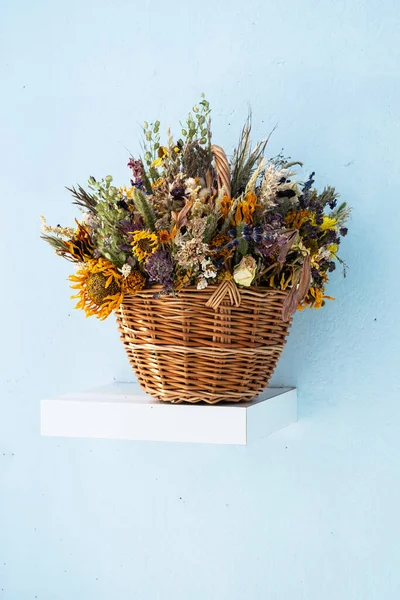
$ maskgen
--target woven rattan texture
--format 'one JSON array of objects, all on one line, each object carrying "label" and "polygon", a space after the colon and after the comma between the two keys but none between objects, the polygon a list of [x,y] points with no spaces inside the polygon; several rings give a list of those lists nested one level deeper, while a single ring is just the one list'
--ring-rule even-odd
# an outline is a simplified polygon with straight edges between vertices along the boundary
[{"label": "woven rattan texture", "polygon": [[249,401],[266,387],[283,349],[290,324],[282,321],[282,306],[287,292],[256,287],[240,290],[241,306],[232,306],[229,298],[225,299],[217,309],[205,306],[217,286],[210,286],[204,290],[187,288],[180,291],[178,297],[164,296],[155,300],[154,295],[160,289],[155,287],[141,292],[134,296],[127,296],[116,314],[121,337],[131,365],[143,389],[152,396],[162,401],[175,403],[186,402],[195,403],[203,401],[212,404],[224,401],[234,402]]}]

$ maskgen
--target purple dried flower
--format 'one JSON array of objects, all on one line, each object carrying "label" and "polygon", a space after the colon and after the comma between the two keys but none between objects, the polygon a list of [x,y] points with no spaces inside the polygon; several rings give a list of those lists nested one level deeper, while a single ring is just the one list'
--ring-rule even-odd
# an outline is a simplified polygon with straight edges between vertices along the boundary
[{"label": "purple dried flower", "polygon": [[333,272],[336,268],[336,264],[332,261],[330,261],[328,265],[328,270],[329,272]]},{"label": "purple dried flower", "polygon": [[318,237],[320,231],[319,227],[313,225],[310,221],[306,221],[302,226],[302,233],[303,237],[305,237],[309,239],[313,239]]},{"label": "purple dried flower", "polygon": [[246,224],[243,228],[242,231],[242,236],[246,241],[250,241],[252,238],[252,230],[251,226]]},{"label": "purple dried flower", "polygon": [[253,228],[252,237],[253,241],[257,244],[260,243],[260,242],[262,238],[262,228],[258,226],[256,226]]},{"label": "purple dried flower", "polygon": [[276,194],[277,197],[280,198],[291,198],[295,196],[296,196],[296,192],[293,190],[289,188],[289,189],[282,190],[278,190]]},{"label": "purple dried flower", "polygon": [[328,203],[330,209],[332,210],[336,207],[337,203],[337,198],[334,198],[333,200]]},{"label": "purple dried flower", "polygon": [[340,235],[344,237],[345,236],[346,236],[348,232],[348,228],[344,227],[343,227],[339,229]]},{"label": "purple dried flower", "polygon": [[302,191],[303,193],[303,197],[305,197],[306,198],[315,180],[314,178],[315,174],[314,170],[309,176],[308,180],[306,182],[303,187]]},{"label": "purple dried flower", "polygon": [[137,216],[129,218],[124,219],[119,222],[119,227],[122,232],[123,233],[128,236],[133,231],[142,230],[145,228],[143,220],[141,216],[137,215]]},{"label": "purple dried flower", "polygon": [[323,279],[320,273],[317,268],[312,268],[311,270],[311,274],[314,282],[318,285],[322,284],[323,283]]},{"label": "purple dried flower", "polygon": [[272,229],[280,229],[283,225],[284,220],[282,215],[280,213],[274,212],[270,212],[266,214],[264,223],[265,225],[265,229],[271,230]]},{"label": "purple dried flower", "polygon": [[158,250],[151,255],[150,255],[145,264],[145,269],[149,275],[151,282],[159,283],[165,287],[163,288],[172,288],[172,277],[174,269],[174,266],[171,258],[167,252],[163,250]]},{"label": "purple dried flower", "polygon": [[339,241],[337,233],[335,230],[331,229],[332,230],[327,230],[323,239],[324,243],[324,244],[328,245],[330,244],[339,243],[340,239]]},{"label": "purple dried flower", "polygon": [[253,241],[257,244],[261,241],[262,237],[262,228],[258,226],[253,227],[250,225],[246,224],[243,228],[242,233],[242,237],[247,241]]},{"label": "purple dried flower", "polygon": [[185,197],[185,187],[181,184],[175,184],[170,193],[171,193],[171,196],[175,199],[179,199]]},{"label": "purple dried flower", "polygon": [[131,184],[134,186],[140,186],[143,181],[144,169],[141,160],[137,160],[132,157],[128,161],[127,165],[132,171],[132,177]]}]

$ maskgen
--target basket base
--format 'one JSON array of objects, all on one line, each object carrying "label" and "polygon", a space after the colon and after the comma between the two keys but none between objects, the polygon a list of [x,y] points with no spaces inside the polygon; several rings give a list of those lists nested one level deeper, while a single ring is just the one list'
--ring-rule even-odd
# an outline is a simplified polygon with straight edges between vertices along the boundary
[{"label": "basket base", "polygon": [[153,398],[165,403],[178,404],[186,403],[187,404],[194,404],[201,403],[212,404],[223,403],[227,404],[238,403],[248,403],[253,400],[268,387],[267,385],[257,391],[252,390],[250,393],[240,393],[229,390],[224,391],[224,393],[212,393],[209,389],[199,390],[196,386],[196,394],[190,393],[189,391],[185,393],[183,390],[179,393],[175,391],[168,391],[164,389],[151,388],[147,386],[139,380],[140,387],[149,395]]}]

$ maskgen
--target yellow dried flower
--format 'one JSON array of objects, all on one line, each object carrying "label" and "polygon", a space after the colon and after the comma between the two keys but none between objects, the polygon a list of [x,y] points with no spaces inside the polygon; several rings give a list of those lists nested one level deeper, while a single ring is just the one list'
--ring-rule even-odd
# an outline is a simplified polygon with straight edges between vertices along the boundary
[{"label": "yellow dried flower", "polygon": [[246,195],[245,199],[240,202],[239,203],[236,209],[235,215],[233,220],[233,224],[236,225],[243,222],[249,224],[253,223],[253,214],[257,208],[261,208],[256,195],[252,190]]},{"label": "yellow dried flower", "polygon": [[218,282],[220,282],[226,280],[232,280],[233,278],[233,277],[232,273],[226,270],[223,270],[219,272],[217,278]]},{"label": "yellow dried flower", "polygon": [[324,231],[331,229],[336,229],[337,224],[337,220],[326,215],[323,217],[323,221],[320,227],[321,230]]},{"label": "yellow dried flower", "polygon": [[192,276],[193,274],[191,269],[187,269],[189,270],[182,270],[178,272],[175,278],[174,284],[174,288],[177,290],[187,287],[190,285]]},{"label": "yellow dried flower", "polygon": [[160,243],[167,243],[171,241],[171,233],[166,230],[160,230],[159,232],[158,230],[158,235]]},{"label": "yellow dried flower", "polygon": [[291,210],[287,215],[285,219],[285,223],[287,227],[290,227],[296,229],[300,229],[303,224],[307,221],[311,219],[312,215],[308,210],[303,210],[299,211]]},{"label": "yellow dried flower", "polygon": [[131,233],[133,236],[133,240],[131,244],[135,255],[139,261],[143,261],[154,252],[156,251],[159,246],[159,240],[157,235],[148,231],[144,230],[132,232]]},{"label": "yellow dried flower", "polygon": [[144,288],[146,283],[146,280],[144,276],[141,272],[137,270],[133,270],[124,280],[122,284],[123,290],[125,294],[132,295],[136,294]]},{"label": "yellow dried flower", "polygon": [[126,197],[130,199],[133,199],[136,191],[136,188],[133,186],[128,189],[127,190],[126,186],[122,186],[124,187],[120,187],[119,190],[120,195]]},{"label": "yellow dried flower", "polygon": [[73,283],[72,288],[79,290],[78,294],[72,296],[71,298],[80,298],[75,308],[84,310],[87,317],[95,315],[99,319],[104,320],[114,310],[118,308],[123,299],[122,286],[123,277],[117,272],[113,264],[109,261],[103,258],[96,260],[93,259],[88,261],[77,271],[76,275],[72,275],[68,278]]},{"label": "yellow dried flower", "polygon": [[221,257],[228,258],[233,255],[234,249],[223,248],[232,240],[227,234],[218,233],[212,240],[210,244],[210,248],[214,250],[220,247],[220,250],[215,252],[215,257]]},{"label": "yellow dried flower", "polygon": [[227,217],[232,206],[233,200],[231,199],[226,195],[224,195],[221,201],[220,205],[220,209],[222,214],[225,218]]}]

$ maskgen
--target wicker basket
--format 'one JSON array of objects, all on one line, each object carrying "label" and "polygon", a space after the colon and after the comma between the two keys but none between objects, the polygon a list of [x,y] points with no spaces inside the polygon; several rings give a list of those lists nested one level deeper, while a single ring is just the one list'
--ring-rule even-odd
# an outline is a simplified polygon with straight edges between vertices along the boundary
[{"label": "wicker basket", "polygon": [[143,389],[152,396],[163,401],[177,403],[184,402],[195,403],[203,401],[212,404],[223,401],[236,402],[251,400],[266,387],[283,349],[290,324],[282,321],[282,305],[288,292],[256,287],[239,290],[227,282],[225,286],[210,286],[204,290],[190,288],[182,289],[177,297],[165,296],[155,299],[154,294],[161,289],[156,287],[141,292],[134,296],[126,296],[117,314],[117,320],[122,340],[130,362]]}]

